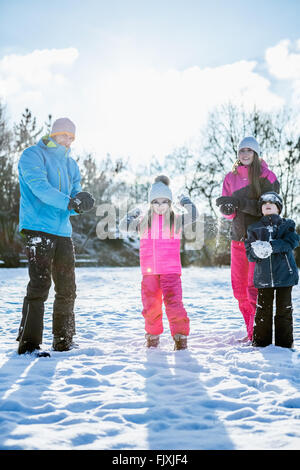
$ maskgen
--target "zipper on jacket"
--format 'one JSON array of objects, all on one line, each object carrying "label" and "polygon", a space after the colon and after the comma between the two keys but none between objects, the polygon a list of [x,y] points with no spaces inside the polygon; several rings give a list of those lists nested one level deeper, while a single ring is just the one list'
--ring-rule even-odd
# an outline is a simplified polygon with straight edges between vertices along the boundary
[{"label": "zipper on jacket", "polygon": [[[266,227],[269,232],[269,242],[273,240],[272,233],[273,235],[273,226],[271,216],[269,216],[270,225]],[[271,282],[271,286],[274,287],[274,282],[272,268],[272,263],[271,258],[272,260],[272,253],[270,256],[270,268]]]},{"label": "zipper on jacket", "polygon": [[293,272],[287,256],[285,253],[285,258],[288,266],[289,272],[292,273]]},{"label": "zipper on jacket", "polygon": [[59,169],[56,171],[58,171],[59,179],[59,191],[61,191],[61,174]]},{"label": "zipper on jacket", "polygon": [[154,274],[156,274],[156,260],[155,245],[155,236],[153,239],[153,262],[154,270]]},{"label": "zipper on jacket", "polygon": [[[62,213],[63,212],[59,211],[58,223],[57,228],[58,233],[59,233],[62,222]],[[61,173],[58,167],[57,172],[58,170],[59,180],[59,190],[61,193]]]},{"label": "zipper on jacket", "polygon": [[274,287],[273,273],[272,270],[272,263],[271,259],[272,255],[270,257],[270,266],[271,282],[271,286]]},{"label": "zipper on jacket", "polygon": [[[156,234],[154,230],[153,237],[153,259],[154,273],[158,272],[157,271],[156,254]],[[158,218],[158,222],[157,226],[158,232],[158,239],[159,237],[160,223],[159,216]]]}]

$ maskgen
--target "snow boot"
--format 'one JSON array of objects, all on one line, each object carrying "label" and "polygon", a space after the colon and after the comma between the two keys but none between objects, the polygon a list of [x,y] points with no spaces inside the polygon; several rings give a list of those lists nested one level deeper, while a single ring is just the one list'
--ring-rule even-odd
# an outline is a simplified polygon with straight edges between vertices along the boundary
[{"label": "snow boot", "polygon": [[145,335],[147,343],[146,344],[146,345],[148,348],[153,347],[155,348],[158,347],[159,343],[159,339],[160,339],[159,335],[153,335],[146,333]]},{"label": "snow boot", "polygon": [[174,346],[174,350],[182,350],[187,349],[187,336],[180,334],[175,334],[173,338],[175,343]]},{"label": "snow boot", "polygon": [[30,354],[34,353],[36,357],[52,357],[49,355],[51,354],[46,351],[44,351],[40,350],[40,346],[38,344],[37,346],[32,343],[24,341],[19,343],[18,352],[19,355],[25,354],[29,353]]},{"label": "snow boot", "polygon": [[36,350],[38,350],[40,349],[39,345],[36,345],[28,341],[20,341],[19,343],[18,350],[18,354],[21,355],[27,353],[31,353]]},{"label": "snow boot", "polygon": [[53,340],[53,344],[52,346],[53,350],[61,352],[65,351],[69,351],[71,349],[75,346],[73,342],[73,338],[69,336],[64,337],[54,336]]},{"label": "snow boot", "polygon": [[242,338],[237,340],[238,343],[246,343],[250,341],[248,335]]}]

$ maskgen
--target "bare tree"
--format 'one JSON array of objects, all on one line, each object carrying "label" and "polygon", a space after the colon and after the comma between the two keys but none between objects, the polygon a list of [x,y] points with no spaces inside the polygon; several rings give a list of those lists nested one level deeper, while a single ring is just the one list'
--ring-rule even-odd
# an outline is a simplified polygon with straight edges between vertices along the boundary
[{"label": "bare tree", "polygon": [[242,107],[237,107],[230,103],[214,111],[209,115],[206,126],[202,134],[202,145],[195,156],[196,162],[192,188],[198,191],[206,200],[213,214],[215,214],[215,207],[214,200],[220,194],[222,181],[226,173],[230,171],[237,156],[238,142],[247,135],[253,135],[258,141],[262,150],[262,158],[267,160],[269,166],[276,174],[281,186],[280,190],[285,204],[284,214],[293,217],[299,215],[300,155],[299,133],[295,132],[292,127],[293,118],[291,112],[285,108],[275,113],[258,111],[255,107],[252,111],[247,111]]},{"label": "bare tree", "polygon": [[123,175],[127,164],[121,158],[114,161],[108,153],[102,161],[98,162],[92,154],[88,154],[83,159],[78,158],[78,163],[81,168],[81,181],[82,189],[91,193],[95,200],[95,205],[92,210],[79,216],[73,217],[71,219],[74,230],[75,244],[78,253],[83,253],[87,245],[88,241],[96,237],[96,229],[99,219],[96,214],[97,208],[100,204],[109,203],[116,201],[127,192],[127,184]]}]

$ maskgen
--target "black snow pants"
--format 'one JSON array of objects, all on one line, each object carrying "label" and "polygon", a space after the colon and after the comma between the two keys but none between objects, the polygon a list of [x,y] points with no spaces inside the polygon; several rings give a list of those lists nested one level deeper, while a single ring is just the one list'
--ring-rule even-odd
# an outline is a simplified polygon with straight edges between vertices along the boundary
[{"label": "black snow pants", "polygon": [[293,346],[293,335],[292,298],[291,300],[292,287],[279,287],[275,288],[264,288],[258,289],[257,305],[253,333],[253,346],[266,346],[272,344],[273,322],[273,305],[275,290],[276,292],[276,314],[274,318],[275,341],[275,345],[290,348]]},{"label": "black snow pants", "polygon": [[17,341],[31,343],[37,346],[42,343],[44,311],[44,304],[47,299],[51,285],[51,276],[54,282],[55,296],[53,308],[53,316],[52,331],[53,335],[66,338],[72,338],[75,332],[74,304],[76,296],[75,271],[75,257],[73,243],[71,237],[62,237],[35,231],[23,230],[26,238],[26,255],[28,259],[29,281],[27,288],[27,292],[23,302],[22,317]]}]

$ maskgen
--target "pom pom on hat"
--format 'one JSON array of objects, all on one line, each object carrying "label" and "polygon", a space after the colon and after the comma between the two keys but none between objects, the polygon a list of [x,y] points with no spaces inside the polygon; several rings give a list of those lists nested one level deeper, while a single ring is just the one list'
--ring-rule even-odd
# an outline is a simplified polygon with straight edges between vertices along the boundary
[{"label": "pom pom on hat", "polygon": [[172,192],[170,188],[169,187],[170,181],[168,177],[164,175],[160,175],[155,178],[154,182],[151,187],[149,193],[149,202],[151,203],[154,199],[161,198],[170,199],[168,200],[172,201]]},{"label": "pom pom on hat", "polygon": [[168,177],[165,175],[160,175],[155,178],[154,183],[156,183],[161,182],[168,186],[170,185],[170,181]]}]

